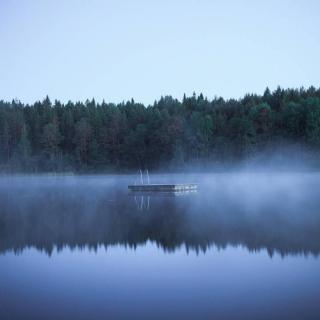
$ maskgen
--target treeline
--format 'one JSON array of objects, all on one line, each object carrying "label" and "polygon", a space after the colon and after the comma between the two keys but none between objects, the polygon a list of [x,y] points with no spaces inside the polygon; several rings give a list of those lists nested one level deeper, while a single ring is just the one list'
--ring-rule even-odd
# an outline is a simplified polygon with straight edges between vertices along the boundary
[{"label": "treeline", "polygon": [[65,104],[58,101],[51,102],[49,97],[30,105],[15,100],[11,102],[0,101],[0,171],[24,171],[28,172],[49,171],[99,171],[144,168],[155,169],[163,167],[177,167],[192,163],[218,163],[249,158],[260,152],[273,143],[285,143],[289,141],[301,144],[316,154],[320,151],[320,89],[312,87],[306,89],[285,89],[277,88],[273,93],[267,88],[263,95],[249,94],[238,100],[217,98],[210,101],[201,94],[185,97],[180,101],[169,96],[163,97],[152,105],[147,107],[133,100],[117,104],[103,102],[98,104],[94,99],[75,103],[70,101]]}]

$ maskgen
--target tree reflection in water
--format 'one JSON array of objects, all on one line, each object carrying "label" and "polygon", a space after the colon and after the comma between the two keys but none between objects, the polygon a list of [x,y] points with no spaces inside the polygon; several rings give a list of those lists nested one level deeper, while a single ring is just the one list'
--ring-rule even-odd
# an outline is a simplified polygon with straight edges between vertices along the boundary
[{"label": "tree reflection in water", "polygon": [[197,193],[175,194],[132,194],[127,192],[125,182],[119,183],[102,184],[92,178],[91,183],[86,183],[84,179],[73,178],[73,183],[68,183],[63,179],[57,179],[52,182],[46,177],[45,182],[30,183],[26,180],[16,180],[9,183],[1,182],[0,191],[0,249],[2,253],[9,251],[19,252],[28,247],[34,247],[49,254],[55,249],[70,248],[89,248],[96,249],[101,245],[106,247],[117,244],[134,248],[149,241],[154,242],[165,251],[172,251],[183,246],[188,250],[205,251],[212,247],[224,248],[229,245],[234,246],[243,246],[252,251],[266,249],[271,257],[276,252],[284,256],[290,254],[319,255],[320,245],[320,216],[318,212],[320,201],[315,189],[302,194],[294,195],[294,201],[277,189],[277,198],[272,190],[265,189],[257,195],[256,187],[227,189],[224,185],[220,189],[218,183],[210,189],[204,188]]}]

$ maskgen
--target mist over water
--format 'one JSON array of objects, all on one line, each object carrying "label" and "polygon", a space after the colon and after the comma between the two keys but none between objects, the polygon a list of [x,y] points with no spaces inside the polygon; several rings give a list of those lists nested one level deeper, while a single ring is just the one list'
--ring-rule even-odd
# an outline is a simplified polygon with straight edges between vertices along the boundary
[{"label": "mist over water", "polygon": [[[0,270],[3,277],[2,281],[0,313],[7,317],[20,318],[35,304],[33,319],[49,313],[54,317],[69,316],[101,318],[103,314],[112,318],[159,317],[173,315],[188,318],[242,318],[249,316],[260,318],[287,316],[298,319],[304,315],[315,319],[320,313],[315,297],[319,296],[320,264],[320,174],[312,172],[293,173],[287,172],[246,172],[151,175],[151,183],[199,183],[198,191],[194,193],[159,194],[155,193],[132,193],[126,188],[138,178],[132,175],[52,176],[4,176],[0,178]],[[29,291],[23,287],[33,282]],[[47,290],[39,296],[43,285]],[[126,304],[126,310],[121,309],[120,304]],[[281,303],[276,299],[286,297]],[[77,305],[77,312],[70,306]],[[137,289],[140,297],[135,295]]]},{"label": "mist over water", "polygon": [[127,185],[134,181],[135,176],[77,176],[7,177],[1,179],[0,188],[1,213],[0,218],[1,241],[0,248],[1,252],[11,251],[18,252],[30,246],[50,253],[55,247],[60,249],[64,247],[83,247],[96,248],[100,245],[107,246],[117,244],[135,247],[148,241],[155,242],[164,250],[173,251],[183,245],[188,250],[204,251],[212,246],[221,247],[242,245],[249,250],[267,249],[269,253],[318,255],[320,247],[320,196],[320,174],[316,173],[230,173],[226,174],[170,175],[152,176],[154,182],[164,183],[193,181],[199,184],[198,192],[192,193],[159,194],[155,193],[133,193],[127,190]]}]

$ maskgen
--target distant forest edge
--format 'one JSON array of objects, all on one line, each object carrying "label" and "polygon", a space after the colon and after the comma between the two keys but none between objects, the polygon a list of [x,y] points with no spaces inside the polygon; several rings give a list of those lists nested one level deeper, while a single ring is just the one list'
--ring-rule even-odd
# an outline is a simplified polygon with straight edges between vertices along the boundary
[{"label": "distant forest edge", "polygon": [[203,163],[215,165],[226,163],[234,163],[252,158],[275,145],[281,147],[291,143],[301,146],[312,154],[315,163],[320,163],[320,88],[283,89],[279,88],[272,92],[267,88],[263,95],[249,94],[238,100],[218,98],[209,100],[202,95],[183,96],[182,102],[169,96],[162,97],[152,105],[146,106],[133,100],[117,104],[103,102],[97,104],[94,99],[84,102],[69,102],[65,104],[58,101],[51,102],[49,97],[30,105],[15,100],[11,102],[0,101],[0,172],[56,172],[65,171],[86,172],[134,170],[138,168],[158,169],[182,168],[187,165]]}]

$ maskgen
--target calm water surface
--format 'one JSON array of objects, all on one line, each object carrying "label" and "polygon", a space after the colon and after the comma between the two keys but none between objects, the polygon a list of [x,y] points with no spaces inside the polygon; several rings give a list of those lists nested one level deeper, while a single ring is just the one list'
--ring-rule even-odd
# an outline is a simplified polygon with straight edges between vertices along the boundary
[{"label": "calm water surface", "polygon": [[200,187],[197,193],[179,194],[132,194],[127,191],[127,185],[135,180],[133,176],[84,176],[0,177],[0,319],[154,319],[320,319],[320,174],[312,173],[290,174],[259,174],[239,173],[231,174],[152,176],[152,182],[198,182]]}]

